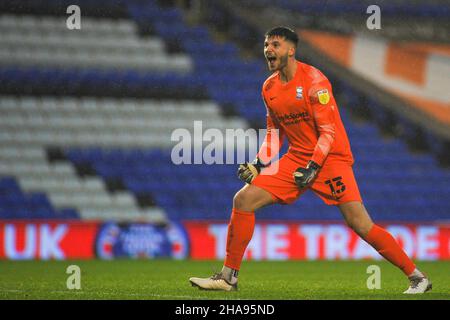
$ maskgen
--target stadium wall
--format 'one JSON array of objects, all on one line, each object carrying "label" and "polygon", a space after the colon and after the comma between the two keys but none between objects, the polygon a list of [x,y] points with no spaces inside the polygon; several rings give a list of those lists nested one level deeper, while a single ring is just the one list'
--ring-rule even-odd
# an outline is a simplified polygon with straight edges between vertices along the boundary
[{"label": "stadium wall", "polygon": [[[144,223],[123,223],[92,221],[88,222],[78,221],[53,221],[0,221],[0,259],[17,260],[54,260],[74,259],[155,258],[192,259],[196,260],[209,259],[223,259],[225,254],[227,223],[223,221],[186,221],[182,223],[173,222],[169,225],[159,225]],[[245,259],[258,260],[341,260],[380,259],[379,254],[342,223],[321,223],[266,221],[257,224],[251,241],[245,255]],[[394,224],[382,224],[390,231],[409,255],[417,260],[450,260],[450,224]]]}]

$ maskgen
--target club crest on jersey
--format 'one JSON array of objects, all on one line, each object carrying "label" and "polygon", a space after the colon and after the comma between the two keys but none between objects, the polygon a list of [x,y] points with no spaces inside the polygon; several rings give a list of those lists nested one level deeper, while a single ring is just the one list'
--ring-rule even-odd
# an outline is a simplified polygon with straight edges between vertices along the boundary
[{"label": "club crest on jersey", "polygon": [[324,105],[328,103],[330,101],[330,97],[327,89],[324,89],[319,91],[318,90],[317,94],[319,102]]},{"label": "club crest on jersey", "polygon": [[296,87],[296,99],[302,99],[303,97],[303,88],[301,87]]}]

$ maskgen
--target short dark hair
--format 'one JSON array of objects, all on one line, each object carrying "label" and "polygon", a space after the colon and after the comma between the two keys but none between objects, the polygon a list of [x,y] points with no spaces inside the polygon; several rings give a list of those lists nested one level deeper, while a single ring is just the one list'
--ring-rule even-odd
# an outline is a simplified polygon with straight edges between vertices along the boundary
[{"label": "short dark hair", "polygon": [[282,26],[278,26],[273,28],[265,33],[265,37],[270,37],[277,36],[284,37],[286,40],[291,42],[297,47],[299,39],[297,33],[291,29],[287,27]]}]

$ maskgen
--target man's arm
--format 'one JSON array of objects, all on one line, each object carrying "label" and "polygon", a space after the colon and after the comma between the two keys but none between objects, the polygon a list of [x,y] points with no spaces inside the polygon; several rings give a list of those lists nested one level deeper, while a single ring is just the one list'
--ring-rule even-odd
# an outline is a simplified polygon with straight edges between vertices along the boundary
[{"label": "man's arm", "polygon": [[297,185],[301,188],[308,186],[314,179],[318,171],[323,164],[331,148],[335,138],[335,123],[334,112],[336,107],[334,99],[331,94],[331,86],[327,83],[322,84],[324,85],[312,88],[310,98],[313,111],[313,118],[317,128],[319,136],[311,158],[306,167],[307,168],[298,168],[293,175]]},{"label": "man's arm", "polygon": [[311,160],[320,166],[322,166],[330,150],[335,138],[335,120],[334,116],[336,107],[334,99],[331,95],[331,87],[327,85],[324,89],[316,90],[311,99],[313,112],[313,116],[319,135]]},{"label": "man's arm", "polygon": [[250,163],[241,164],[238,169],[238,177],[243,181],[247,183],[251,183],[256,176],[260,173],[261,169],[269,165],[271,161],[279,152],[281,148],[284,138],[284,132],[280,126],[276,124],[276,119],[272,118],[266,103],[264,97],[263,98],[266,107],[267,113],[266,122],[267,120],[267,128],[265,137],[263,142],[257,154],[255,159]]},{"label": "man's arm", "polygon": [[266,106],[267,111],[266,122],[267,124],[266,135],[262,144],[257,154],[257,158],[259,158],[263,164],[267,164],[271,162],[271,161],[279,152],[283,143],[285,135],[283,129],[278,125],[277,120],[273,118]]}]

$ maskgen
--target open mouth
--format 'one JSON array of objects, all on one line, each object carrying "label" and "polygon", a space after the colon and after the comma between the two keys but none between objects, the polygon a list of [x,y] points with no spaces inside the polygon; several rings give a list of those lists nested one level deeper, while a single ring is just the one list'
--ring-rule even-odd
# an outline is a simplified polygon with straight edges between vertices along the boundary
[{"label": "open mouth", "polygon": [[266,57],[266,58],[269,63],[272,63],[276,61],[276,57],[274,56],[270,56]]}]

